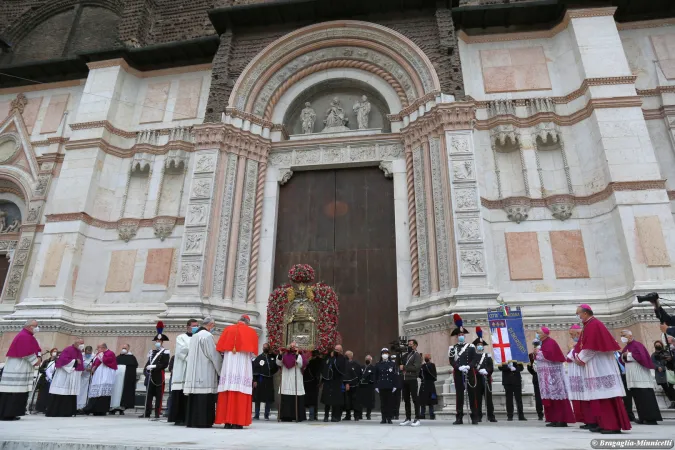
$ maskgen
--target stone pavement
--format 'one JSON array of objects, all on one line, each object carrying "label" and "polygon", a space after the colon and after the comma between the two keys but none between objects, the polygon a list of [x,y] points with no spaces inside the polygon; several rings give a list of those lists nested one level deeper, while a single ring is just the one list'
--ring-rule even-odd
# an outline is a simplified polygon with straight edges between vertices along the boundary
[{"label": "stone pavement", "polygon": [[[221,427],[209,429],[193,429],[127,416],[52,418],[37,415],[27,416],[16,422],[0,422],[0,450],[98,450],[221,449],[276,449],[299,448],[329,450],[372,449],[445,449],[460,445],[467,449],[495,449],[534,450],[589,449],[591,440],[600,436],[575,427],[564,429],[548,428],[540,421],[515,422],[454,426],[448,420],[424,421],[422,426],[415,428],[381,424],[377,421],[345,422],[340,423],[306,422],[299,424],[257,421],[247,430],[225,430]],[[675,435],[675,421],[667,421],[657,426],[636,425],[621,437],[629,438],[672,439]],[[615,438],[620,436],[605,436]]]}]

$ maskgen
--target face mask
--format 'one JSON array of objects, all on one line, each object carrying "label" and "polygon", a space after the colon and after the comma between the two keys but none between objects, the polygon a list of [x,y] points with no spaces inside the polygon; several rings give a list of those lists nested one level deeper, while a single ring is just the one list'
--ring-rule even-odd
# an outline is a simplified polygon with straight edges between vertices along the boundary
[{"label": "face mask", "polygon": [[578,342],[579,341],[579,337],[573,337],[572,339],[574,342]]},{"label": "face mask", "polygon": [[269,353],[269,348],[263,348],[263,352],[265,353]]},{"label": "face mask", "polygon": [[389,355],[387,354],[382,354],[382,359],[385,361],[387,361],[389,357]]},{"label": "face mask", "polygon": [[465,337],[463,336],[459,336],[458,341],[460,343],[464,343],[465,339]]},{"label": "face mask", "polygon": [[655,347],[656,351],[661,351],[663,348],[664,347],[658,346]]},{"label": "face mask", "polygon": [[161,343],[160,342],[156,342],[155,345],[155,347],[159,349],[161,347]]},{"label": "face mask", "polygon": [[33,328],[33,333],[38,333],[40,331],[39,326],[37,326]]},{"label": "face mask", "polygon": [[196,334],[198,332],[199,328],[198,326],[194,326],[193,328],[192,326],[192,330],[191,328],[193,334]]},{"label": "face mask", "polygon": [[408,346],[407,349],[408,352],[412,352],[413,351],[413,347],[412,346]]},{"label": "face mask", "polygon": [[89,358],[93,355],[90,353],[85,353],[85,355],[88,359]]},{"label": "face mask", "polygon": [[477,351],[481,352],[482,350],[483,352],[483,346],[479,345],[478,347],[477,345]]},{"label": "face mask", "polygon": [[80,351],[84,351],[85,349],[85,348],[84,344],[80,344],[78,347],[78,348]]},{"label": "face mask", "polygon": [[56,357],[57,356],[57,352],[52,352],[51,355],[52,357]]},{"label": "face mask", "polygon": [[628,338],[626,337],[621,337],[621,341],[622,343],[626,343],[628,342]]},{"label": "face mask", "polygon": [[579,322],[583,322],[583,320],[579,314],[577,314],[576,317]]},{"label": "face mask", "polygon": [[425,363],[429,363],[430,361],[430,359],[426,358],[425,361]]},{"label": "face mask", "polygon": [[370,365],[371,364],[371,360],[366,360],[366,365]]},{"label": "face mask", "polygon": [[121,354],[127,354],[128,351],[126,349],[122,349],[121,352]]}]

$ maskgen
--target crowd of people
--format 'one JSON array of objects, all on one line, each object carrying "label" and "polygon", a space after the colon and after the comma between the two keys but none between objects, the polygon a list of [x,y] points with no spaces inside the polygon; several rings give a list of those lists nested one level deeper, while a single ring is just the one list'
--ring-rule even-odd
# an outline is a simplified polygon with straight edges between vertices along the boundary
[{"label": "crowd of people", "polygon": [[[243,429],[259,418],[270,419],[271,407],[279,393],[278,420],[288,422],[317,421],[323,404],[323,422],[370,420],[378,395],[383,425],[399,419],[400,401],[404,401],[405,418],[399,425],[416,427],[427,417],[435,419],[437,369],[429,354],[420,354],[416,339],[407,340],[407,349],[381,348],[378,362],[366,354],[364,366],[356,361],[352,352],[337,345],[324,355],[316,351],[301,351],[295,343],[275,351],[266,343],[258,355],[258,337],[245,314],[236,324],[226,327],[217,342],[213,338],[214,319],[188,320],[186,331],[177,337],[174,356],[163,346],[168,339],[160,322],[144,364],[145,408],[140,417],[160,419],[167,369],[171,374],[169,385],[168,423],[201,429],[221,424],[230,429]],[[533,378],[537,416],[551,427],[564,427],[581,421],[582,428],[609,435],[631,429],[630,423],[655,424],[662,420],[653,386],[660,385],[675,408],[674,388],[675,318],[668,315],[658,303],[658,298],[653,301],[664,339],[655,342],[652,355],[628,330],[621,331],[621,347],[587,304],[577,307],[578,323],[569,328],[571,347],[564,352],[545,326],[537,331],[528,363],[510,360],[495,365],[479,326],[474,341],[457,314],[448,355],[455,388],[456,425],[463,423],[466,404],[472,425],[483,421],[483,400],[488,422],[496,422],[492,393],[492,378],[495,368],[500,371],[506,399],[507,420],[525,420],[522,398],[522,375],[525,365]],[[36,320],[28,321],[10,346],[0,381],[0,420],[18,420],[25,412],[31,390],[38,395],[34,410],[50,417],[69,417],[81,414],[106,415],[124,412],[135,407],[138,361],[126,343],[117,357],[103,342],[97,345],[95,354],[79,336],[61,352],[53,348],[44,360],[34,333],[40,331]],[[38,381],[33,388],[34,367],[39,369]],[[275,378],[279,371],[281,380],[275,391]],[[637,419],[631,409],[635,403]]]}]

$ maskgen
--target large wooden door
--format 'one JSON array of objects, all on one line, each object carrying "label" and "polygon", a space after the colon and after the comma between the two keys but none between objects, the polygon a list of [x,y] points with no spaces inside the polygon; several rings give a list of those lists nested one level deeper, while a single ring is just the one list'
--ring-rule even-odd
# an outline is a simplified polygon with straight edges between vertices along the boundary
[{"label": "large wooden door", "polygon": [[340,302],[340,316],[338,329],[342,336],[344,349],[353,351],[357,360],[362,361],[368,352],[377,358],[379,350],[398,336],[398,321],[393,185],[378,168],[356,168],[351,169],[296,172],[291,179],[280,191],[275,262],[275,286],[287,282],[287,273],[292,264],[307,263],[314,267],[318,281],[324,281],[335,289]]}]

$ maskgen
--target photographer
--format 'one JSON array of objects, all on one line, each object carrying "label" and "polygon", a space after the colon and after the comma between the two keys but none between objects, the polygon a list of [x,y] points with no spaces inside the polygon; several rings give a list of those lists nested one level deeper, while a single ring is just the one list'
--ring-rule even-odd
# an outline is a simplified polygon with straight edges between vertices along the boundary
[{"label": "photographer", "polygon": [[651,356],[651,359],[655,367],[655,379],[657,384],[662,387],[667,397],[671,402],[669,409],[675,409],[675,390],[674,386],[675,382],[675,365],[673,355],[669,348],[664,346],[661,341],[655,341],[654,345],[655,351]]},{"label": "photographer", "polygon": [[651,303],[654,307],[654,311],[657,318],[661,324],[661,331],[671,336],[675,336],[675,318],[667,313],[660,304],[659,300],[659,296],[655,291],[642,296],[637,296],[638,303],[642,303],[646,301]]}]

